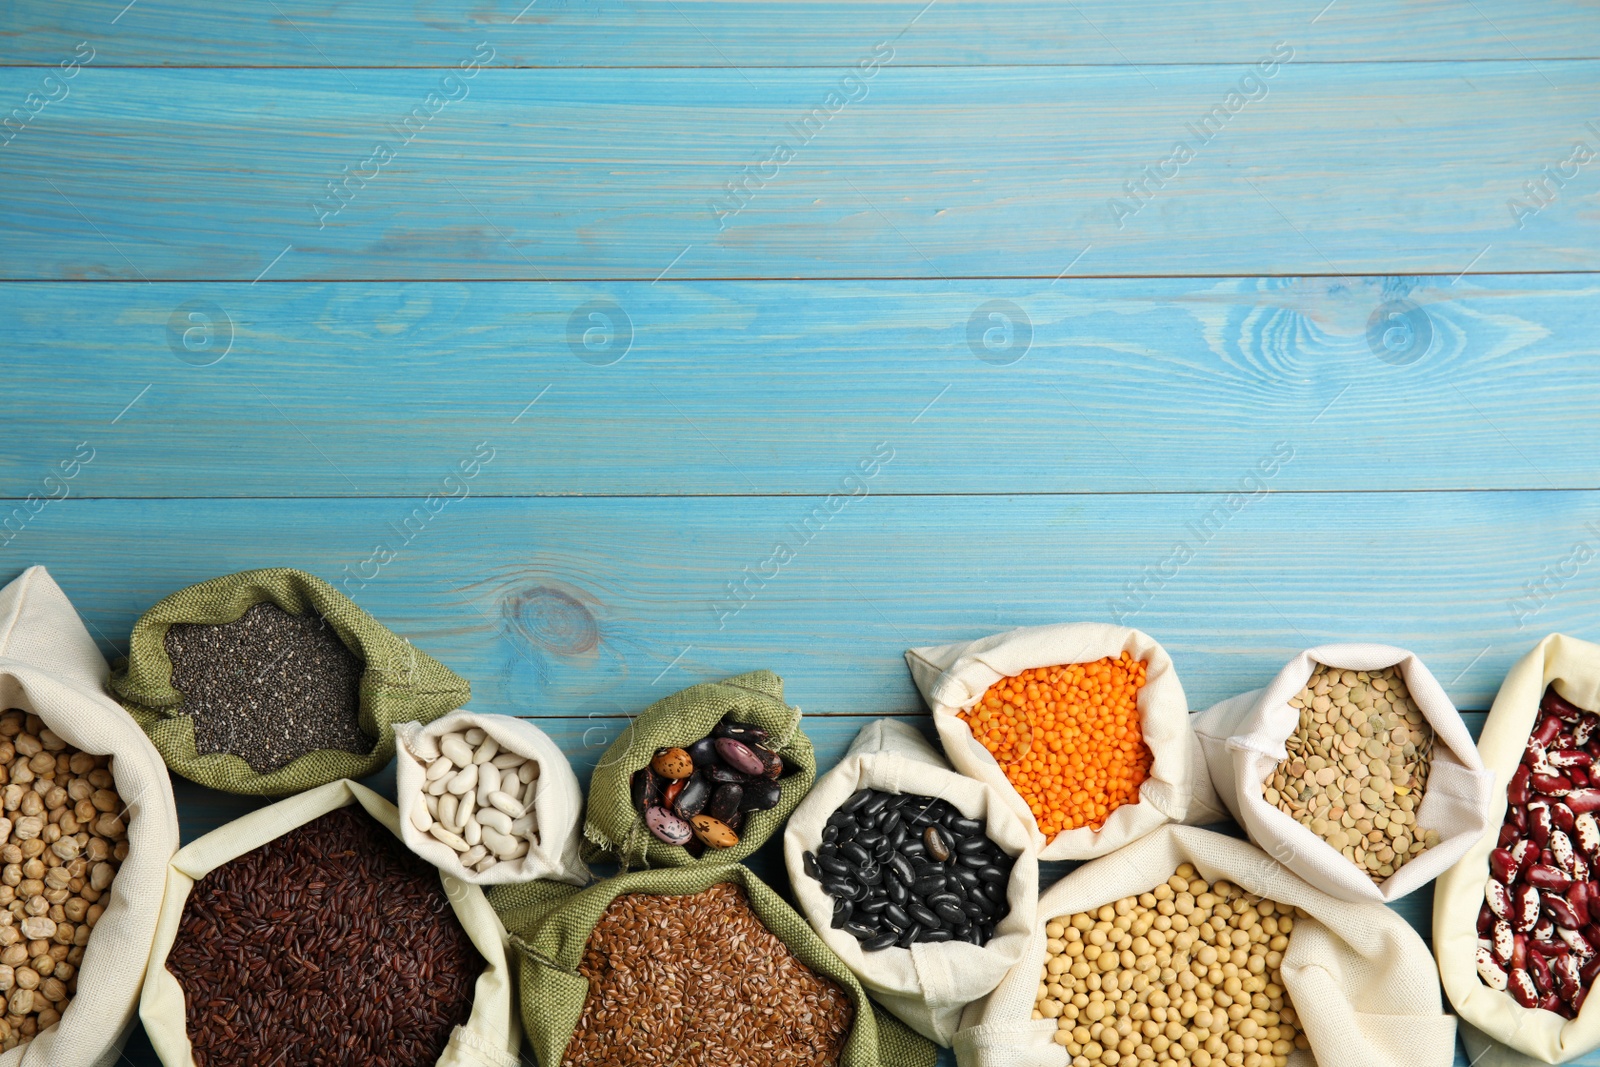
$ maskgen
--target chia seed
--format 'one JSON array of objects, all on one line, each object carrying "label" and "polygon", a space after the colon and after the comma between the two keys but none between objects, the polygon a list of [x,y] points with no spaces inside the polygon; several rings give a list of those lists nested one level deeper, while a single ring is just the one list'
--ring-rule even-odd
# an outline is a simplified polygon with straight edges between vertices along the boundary
[{"label": "chia seed", "polygon": [[359,684],[364,665],[319,614],[293,615],[265,601],[250,608],[238,621],[224,624],[172,624],[165,637],[165,646],[173,665],[171,684],[185,697],[177,710],[193,719],[198,754],[229,753],[239,755],[259,774],[273,771],[314,750],[335,749],[365,755],[372,751],[376,742],[359,727]]}]

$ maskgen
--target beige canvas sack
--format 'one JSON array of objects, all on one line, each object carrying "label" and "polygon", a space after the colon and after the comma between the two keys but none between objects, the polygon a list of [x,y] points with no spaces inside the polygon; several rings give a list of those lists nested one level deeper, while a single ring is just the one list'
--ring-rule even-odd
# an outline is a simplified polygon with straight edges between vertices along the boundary
[{"label": "beige canvas sack", "polygon": [[[1205,762],[1189,722],[1187,701],[1169,655],[1154,639],[1132,628],[1100,623],[1067,623],[1018,629],[975,641],[909,650],[905,655],[913,678],[931,710],[945,754],[959,772],[986,782],[1003,795],[1029,828],[1042,861],[1086,859],[1112,852],[1167,822],[1209,823],[1225,819],[1206,772]],[[1046,841],[1029,807],[1008,780],[1004,769],[958,716],[975,705],[994,682],[1029,669],[1086,662],[1119,656],[1125,651],[1148,664],[1146,682],[1138,698],[1144,740],[1155,758],[1149,776],[1140,787],[1138,802],[1116,808],[1097,831],[1087,826],[1063,831]]]},{"label": "beige canvas sack", "polygon": [[[445,872],[476,885],[516,883],[545,879],[584,885],[590,874],[579,856],[582,792],[566,757],[550,737],[530,721],[504,715],[476,713],[462,709],[425,725],[414,722],[397,725],[397,794],[403,838],[410,849]],[[521,858],[499,862],[482,874],[460,863],[460,853],[414,825],[413,808],[423,803],[426,763],[440,756],[439,740],[446,735],[477,727],[496,740],[500,753],[511,753],[535,760],[540,768],[531,809],[537,821],[538,838]]]},{"label": "beige canvas sack", "polygon": [[0,1058],[0,1067],[108,1067],[118,1062],[132,1023],[160,910],[167,866],[180,841],[176,810],[166,765],[137,724],[105,691],[110,669],[73,607],[43,567],[32,567],[0,591],[0,710],[19,708],[39,716],[52,731],[83,752],[113,756],[110,767],[117,791],[127,808],[129,852],[109,890],[107,908],[90,936],[78,974],[78,990],[58,1023]]},{"label": "beige canvas sack", "polygon": [[[1290,661],[1267,687],[1224,700],[1194,717],[1194,725],[1219,797],[1255,843],[1322,891],[1349,901],[1393,902],[1429,883],[1456,862],[1487,831],[1493,782],[1458,711],[1424,664],[1413,653],[1392,646],[1372,644],[1340,644],[1307,649]],[[1299,725],[1300,711],[1287,703],[1303,690],[1318,664],[1356,671],[1399,667],[1412,698],[1436,736],[1423,800],[1416,812],[1417,826],[1438,831],[1440,842],[1409,861],[1379,884],[1315,833],[1264,799],[1264,782],[1287,753],[1285,742]]]},{"label": "beige canvas sack", "polygon": [[1319,891],[1254,846],[1226,835],[1192,827],[1164,826],[1115,854],[1079,867],[1041,896],[1038,923],[1024,957],[989,997],[967,1009],[954,1045],[960,1067],[1069,1067],[1069,1050],[1053,1041],[1058,1020],[1032,1017],[1046,955],[1046,923],[1149,891],[1187,861],[1208,881],[1227,880],[1255,897],[1305,909],[1311,918],[1297,921],[1280,965],[1283,984],[1312,1050],[1290,1054],[1289,1067],[1451,1067],[1455,1053],[1455,1019],[1444,1013],[1433,961],[1424,942],[1402,918],[1381,904],[1346,902]]},{"label": "beige canvas sack", "polygon": [[[819,780],[789,819],[784,839],[785,859],[800,910],[828,947],[842,958],[878,1002],[922,1035],[948,1047],[965,1006],[989,992],[1021,957],[1033,931],[1038,890],[1038,868],[1030,832],[1004,798],[988,784],[957,774],[911,725],[885,718],[864,726],[841,762]],[[854,935],[831,927],[833,901],[818,881],[804,872],[803,854],[819,850],[826,821],[849,796],[863,788],[940,798],[967,817],[984,822],[987,837],[1016,859],[1007,893],[1009,911],[982,948],[965,942],[915,943],[909,948],[864,952]]]},{"label": "beige canvas sack", "polygon": [[[197,881],[216,868],[338,808],[355,803],[399,838],[398,810],[378,793],[344,778],[288,798],[244,816],[188,844],[173,857],[167,875],[167,888],[139,1010],[152,1045],[165,1067],[194,1067],[186,1020],[183,988],[166,966],[188,896]],[[519,1067],[520,1022],[513,1010],[512,980],[505,953],[506,933],[481,889],[441,873],[440,877],[458,920],[486,963],[477,981],[472,1011],[466,1024],[456,1027],[436,1067]]]},{"label": "beige canvas sack", "polygon": [[1487,820],[1494,831],[1486,834],[1438,879],[1434,894],[1433,937],[1445,994],[1463,1021],[1463,1037],[1469,1059],[1479,1067],[1526,1067],[1538,1063],[1565,1063],[1600,1047],[1600,998],[1588,997],[1576,1018],[1569,1021],[1552,1012],[1521,1007],[1507,992],[1492,990],[1479,979],[1476,967],[1477,921],[1489,875],[1488,861],[1507,808],[1507,785],[1523,756],[1546,688],[1553,684],[1560,695],[1583,709],[1600,709],[1600,646],[1554,633],[1544,638],[1512,667],[1503,682],[1480,735],[1478,751],[1494,780]]}]

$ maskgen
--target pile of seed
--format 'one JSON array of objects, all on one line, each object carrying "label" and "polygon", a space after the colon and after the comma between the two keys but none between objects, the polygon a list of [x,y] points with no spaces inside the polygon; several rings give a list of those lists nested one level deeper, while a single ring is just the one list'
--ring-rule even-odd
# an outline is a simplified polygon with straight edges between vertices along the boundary
[{"label": "pile of seed", "polygon": [[1300,711],[1300,725],[1286,743],[1288,755],[1264,781],[1264,799],[1312,830],[1379,883],[1439,841],[1438,831],[1418,828],[1415,814],[1423,799],[1435,737],[1395,666],[1372,672],[1344,670],[1318,665],[1305,689],[1288,703]]},{"label": "pile of seed", "polygon": [[759,920],[739,886],[722,882],[693,895],[626,894],[613,901],[591,934],[579,970],[590,985],[580,1020],[564,1052],[563,1067],[828,1067],[837,1063],[855,1014],[847,993],[832,981],[812,971]]},{"label": "pile of seed", "polygon": [[967,818],[945,801],[932,797],[864,789],[853,794],[827,819],[818,853],[804,853],[805,870],[834,900],[831,926],[851,933],[866,951],[958,940],[981,946],[988,943],[998,922],[1010,911],[1006,896],[1014,861],[983,833],[983,823]]},{"label": "pile of seed", "polygon": [[780,754],[766,746],[769,733],[760,726],[735,720],[730,713],[722,718],[709,735],[689,745],[657,750],[649,765],[635,772],[631,780],[631,797],[651,834],[666,844],[684,846],[697,858],[706,850],[737,846],[747,814],[776,807],[781,797],[780,777],[788,771]]},{"label": "pile of seed", "polygon": [[1197,1067],[1285,1067],[1291,1052],[1310,1049],[1281,981],[1280,966],[1298,911],[1287,906],[1248,896],[1228,882],[1206,883],[1191,864],[1182,864],[1171,879],[1140,895],[1047,922],[1046,962],[1042,969],[1033,1018],[1058,1020],[1054,1040],[1072,1056],[1071,1067],[1130,1067],[1134,1064],[1170,1064]]},{"label": "pile of seed", "polygon": [[0,993],[6,1013],[0,1021],[0,1051],[10,1051],[56,1023],[76,992],[79,968],[91,933],[107,907],[103,900],[129,850],[123,802],[115,790],[107,757],[81,752],[46,727],[38,717],[13,708],[0,715],[0,859]]},{"label": "pile of seed", "polygon": [[239,754],[258,774],[278,770],[303,754],[327,748],[365,755],[371,752],[375,742],[359,726],[359,685],[364,663],[317,614],[291,615],[272,603],[252,605],[238,621],[224,624],[173,624],[166,633],[165,646],[172,663],[171,685],[185,697],[177,710],[193,719],[197,752]]},{"label": "pile of seed", "polygon": [[540,838],[534,802],[540,771],[539,761],[510,751],[501,752],[497,741],[482,728],[474,727],[439,737],[440,755],[425,764],[423,793],[410,807],[409,818],[415,828],[455,850],[462,865],[484,874],[500,863],[522,859]]},{"label": "pile of seed", "polygon": [[197,1067],[312,1064],[342,1067],[432,1067],[440,1057],[454,1027],[466,1022],[483,962],[454,913],[436,870],[407,851],[395,836],[355,805],[327,814],[221,866],[196,883],[187,901],[167,964],[185,992],[188,1033]]}]

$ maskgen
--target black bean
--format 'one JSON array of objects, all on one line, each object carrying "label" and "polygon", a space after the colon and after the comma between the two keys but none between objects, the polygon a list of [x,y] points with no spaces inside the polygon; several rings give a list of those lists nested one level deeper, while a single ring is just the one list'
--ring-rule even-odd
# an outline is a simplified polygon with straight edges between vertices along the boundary
[{"label": "black bean", "polygon": [[958,908],[961,906],[961,898],[951,893],[945,892],[936,892],[925,897],[925,903],[931,908],[936,908],[942,904]]},{"label": "black bean", "polygon": [[905,905],[910,898],[910,893],[906,886],[895,877],[891,876],[885,879],[884,884],[887,899],[897,904]]},{"label": "black bean", "polygon": [[930,928],[943,926],[943,921],[935,913],[916,901],[910,901],[905,908],[909,915],[919,923]]},{"label": "black bean", "polygon": [[977,871],[980,878],[987,882],[1003,882],[1009,880],[1009,873],[997,866],[989,865],[983,867]]},{"label": "black bean", "polygon": [[882,833],[869,825],[865,825],[858,832],[856,836],[856,842],[862,847],[870,850],[885,839]]},{"label": "black bean", "polygon": [[878,827],[886,836],[892,837],[902,829],[902,815],[898,809],[888,809],[879,820]]},{"label": "black bean", "polygon": [[911,887],[919,895],[925,895],[931,893],[938,893],[944,890],[944,880],[942,875],[935,874],[917,878]]},{"label": "black bean", "polygon": [[875,817],[887,806],[890,798],[889,794],[873,791],[873,795],[858,809],[860,815],[863,819]]},{"label": "black bean", "polygon": [[769,738],[768,732],[758,725],[731,721],[724,719],[712,732],[712,738],[728,737],[749,744],[764,744]]},{"label": "black bean", "polygon": [[968,889],[977,889],[983,884],[976,871],[963,867],[959,867],[952,871],[959,883]]},{"label": "black bean", "polygon": [[910,862],[901,855],[895,855],[887,861],[890,869],[899,879],[903,884],[909,887],[917,881],[915,872]]},{"label": "black bean", "polygon": [[857,881],[864,886],[874,887],[880,885],[884,878],[884,868],[876,862],[870,862],[860,867],[855,876]]},{"label": "black bean", "polygon": [[825,844],[830,844],[837,840],[839,833],[839,826],[830,824],[825,827],[822,833],[821,838]]},{"label": "black bean", "polygon": [[885,839],[878,842],[872,849],[874,859],[880,863],[885,863],[896,854],[892,842]]},{"label": "black bean", "polygon": [[715,747],[715,736],[709,736],[689,745],[686,750],[696,768],[706,768],[714,765],[719,762]]},{"label": "black bean", "polygon": [[925,849],[919,836],[908,836],[908,838],[900,847],[901,854],[912,859],[924,857]]},{"label": "black bean", "polygon": [[[725,822],[732,816],[742,810],[745,789],[739,784],[721,784],[716,787],[709,804],[707,813],[712,817]],[[825,830],[823,837],[825,842],[831,841],[829,835]]]},{"label": "black bean", "polygon": [[918,923],[913,925],[901,933],[896,943],[903,948],[909,948],[913,943],[924,939],[925,932]]},{"label": "black bean", "polygon": [[904,930],[910,926],[912,920],[906,909],[891,903],[883,908],[883,915],[899,929]]},{"label": "black bean", "polygon": [[832,929],[841,929],[852,916],[854,909],[854,905],[852,901],[845,899],[834,899],[831,925]]},{"label": "black bean", "polygon": [[988,858],[979,854],[964,854],[957,857],[959,862],[964,865],[975,869],[979,869],[991,865]]},{"label": "black bean", "polygon": [[810,851],[803,852],[803,870],[806,875],[812,878],[820,881],[822,876],[814,853]]},{"label": "black bean", "polygon": [[781,786],[779,782],[761,779],[744,783],[741,810],[747,811],[768,810],[776,806],[781,798]]},{"label": "black bean", "polygon": [[984,943],[984,936],[983,932],[979,927],[970,927],[962,934],[962,938],[970,943],[980,946]]},{"label": "black bean", "polygon": [[983,834],[984,830],[983,824],[976,820],[964,818],[957,818],[948,825],[951,830],[960,835],[974,837]]},{"label": "black bean", "polygon": [[704,811],[711,799],[713,786],[702,770],[698,770],[693,773],[680,790],[673,808],[681,818],[688,819]]},{"label": "black bean", "polygon": [[859,940],[864,940],[877,936],[877,931],[872,927],[858,920],[852,919],[844,923],[843,929]]},{"label": "black bean", "polygon": [[856,910],[861,914],[873,916],[877,916],[883,913],[887,907],[891,906],[888,900],[882,899],[871,899],[856,905]]},{"label": "black bean", "polygon": [[957,925],[966,921],[967,917],[964,911],[958,906],[947,904],[938,904],[933,907],[934,912],[951,924]]},{"label": "black bean", "polygon": [[868,863],[871,858],[870,852],[858,841],[853,841],[841,846],[839,850],[841,857],[859,866]]},{"label": "black bean", "polygon": [[853,899],[860,895],[860,888],[855,883],[836,879],[829,879],[822,882],[823,889],[831,896]]},{"label": "black bean", "polygon": [[966,901],[961,906],[962,910],[972,919],[980,920],[986,917],[990,914],[990,910],[983,903],[972,901]]},{"label": "black bean", "polygon": [[818,857],[818,865],[829,874],[841,877],[850,877],[855,869],[849,863],[825,853]]},{"label": "black bean", "polygon": [[744,784],[749,781],[749,777],[723,764],[718,763],[709,766],[705,769],[712,781],[721,784]]},{"label": "black bean", "polygon": [[925,943],[937,943],[946,942],[952,940],[952,934],[947,930],[940,928],[930,929],[921,935],[921,940]]},{"label": "black bean", "polygon": [[962,854],[975,854],[982,853],[986,858],[990,858],[989,842],[981,838],[960,838],[955,841],[955,850]]},{"label": "black bean", "polygon": [[865,951],[877,951],[889,948],[897,942],[897,935],[893,933],[884,933],[862,941],[861,948]]}]

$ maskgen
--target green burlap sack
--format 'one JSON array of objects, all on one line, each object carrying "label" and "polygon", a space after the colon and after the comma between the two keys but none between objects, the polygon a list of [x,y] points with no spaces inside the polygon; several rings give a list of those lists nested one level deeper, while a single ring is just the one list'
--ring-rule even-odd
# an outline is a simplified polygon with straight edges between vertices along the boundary
[{"label": "green burlap sack", "polygon": [[751,907],[764,924],[812,970],[831,979],[847,992],[857,1012],[838,1067],[933,1067],[937,1048],[887,1012],[879,1012],[851,971],[781,897],[746,868],[736,863],[703,863],[690,867],[632,872],[581,889],[561,883],[538,882],[496,887],[487,895],[510,935],[511,953],[517,960],[520,1009],[525,1031],[540,1067],[559,1067],[588,995],[588,981],[577,972],[589,937],[613,899],[629,892],[687,896],[726,881],[743,887]]},{"label": "green burlap sack", "polygon": [[[674,867],[700,862],[721,864],[742,861],[778,831],[811,787],[817,770],[811,741],[799,730],[800,710],[783,702],[782,680],[771,671],[756,671],[717,682],[694,685],[656,702],[639,714],[602,756],[591,778],[584,831],[586,858],[593,862],[613,860],[625,871],[637,867]],[[740,843],[730,849],[709,850],[698,860],[684,847],[664,843],[651,835],[630,796],[632,774],[649,763],[660,748],[688,745],[707,736],[723,715],[731,712],[738,721],[752,723],[769,731],[767,747],[779,753],[785,764],[779,803],[770,810],[749,813],[740,834]]]},{"label": "green burlap sack", "polygon": [[[468,703],[469,684],[436,660],[414,648],[320,578],[293,569],[277,568],[242,572],[214,579],[175,592],[144,613],[132,629],[129,657],[113,674],[109,685],[150,738],[173,772],[217,790],[248,795],[282,796],[345,778],[358,779],[381,770],[395,754],[394,723],[412,721],[427,722]],[[193,721],[180,711],[184,695],[170,685],[172,667],[164,639],[174,623],[222,624],[237,621],[251,606],[268,600],[290,614],[318,613],[364,664],[360,685],[360,729],[376,742],[370,755],[324,748],[307,754],[274,771],[259,774],[238,754],[197,754]]]}]

